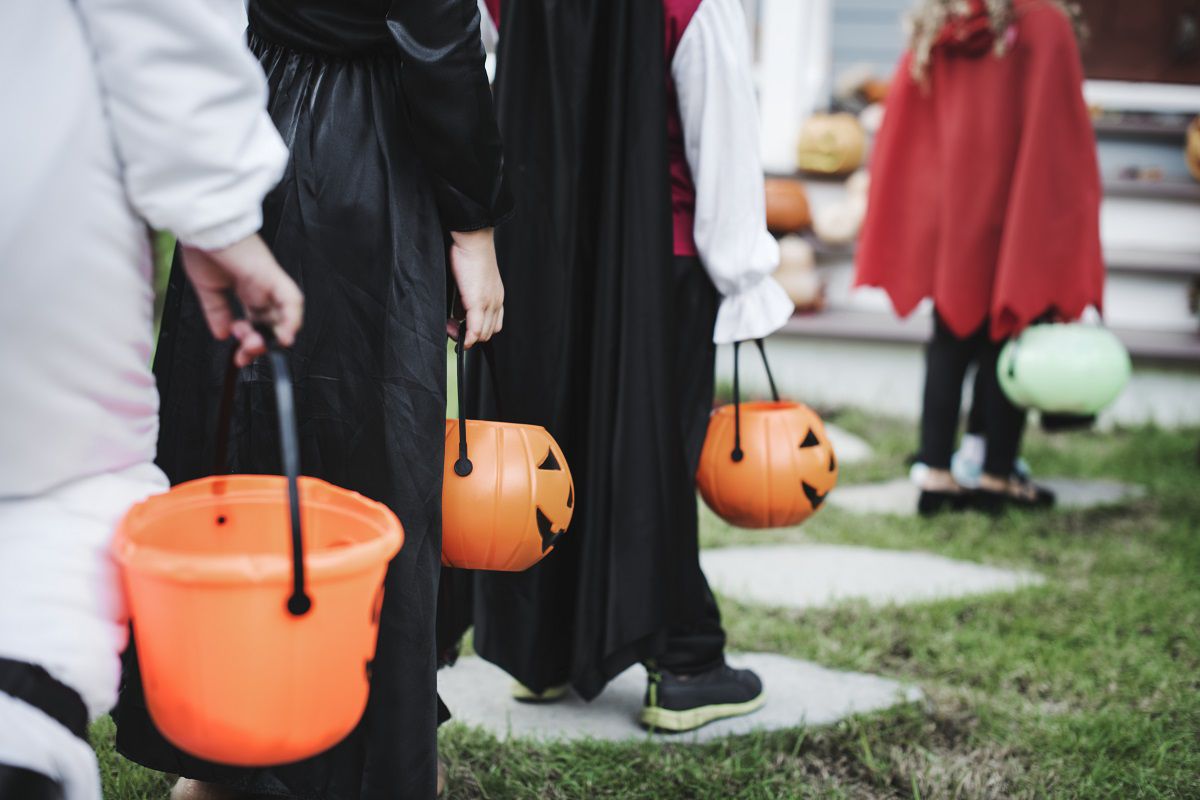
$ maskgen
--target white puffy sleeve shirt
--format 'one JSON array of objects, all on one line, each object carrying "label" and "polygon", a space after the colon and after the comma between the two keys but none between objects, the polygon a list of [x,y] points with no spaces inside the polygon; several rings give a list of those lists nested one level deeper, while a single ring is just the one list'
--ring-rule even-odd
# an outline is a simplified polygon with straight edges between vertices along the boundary
[{"label": "white puffy sleeve shirt", "polygon": [[151,463],[156,453],[158,399],[150,364],[153,342],[153,295],[147,226],[174,232],[182,242],[205,249],[224,248],[260,228],[262,199],[282,174],[288,154],[267,113],[265,78],[244,42],[244,11],[239,0],[40,0],[0,3],[0,108],[7,122],[0,130],[0,409],[0,501],[37,495],[75,481]]},{"label": "white puffy sleeve shirt", "polygon": [[794,312],[794,305],[772,274],[779,265],[779,247],[766,228],[763,172],[760,158],[759,127],[747,30],[739,0],[703,0],[683,33],[671,64],[684,136],[686,155],[696,190],[694,238],[702,263],[722,297],[712,339],[719,344],[765,337],[782,327]]},{"label": "white puffy sleeve shirt", "polygon": [[172,231],[184,243],[204,249],[221,249],[260,229],[263,196],[279,181],[288,154],[266,111],[266,82],[259,65],[244,44],[245,12],[242,0],[77,0],[76,4],[90,45],[128,197],[135,210],[156,229]]}]

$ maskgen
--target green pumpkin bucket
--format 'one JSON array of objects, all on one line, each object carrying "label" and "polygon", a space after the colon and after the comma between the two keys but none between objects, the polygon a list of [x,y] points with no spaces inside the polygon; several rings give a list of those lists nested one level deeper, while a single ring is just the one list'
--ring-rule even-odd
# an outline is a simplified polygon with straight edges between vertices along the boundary
[{"label": "green pumpkin bucket", "polygon": [[1054,414],[1093,415],[1110,405],[1124,388],[1131,374],[1131,362],[1127,350],[1112,332],[1098,325],[1079,323],[1034,325],[1006,344],[1000,355],[997,366],[999,382],[1004,392],[1015,405]]}]

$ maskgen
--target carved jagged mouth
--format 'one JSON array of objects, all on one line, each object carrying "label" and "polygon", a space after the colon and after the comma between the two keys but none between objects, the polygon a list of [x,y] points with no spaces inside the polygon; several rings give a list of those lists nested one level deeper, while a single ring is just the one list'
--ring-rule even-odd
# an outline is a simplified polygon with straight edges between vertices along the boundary
[{"label": "carved jagged mouth", "polygon": [[822,494],[815,488],[806,482],[802,482],[802,487],[805,495],[814,509],[819,508],[826,498],[828,493]]},{"label": "carved jagged mouth", "polygon": [[549,518],[545,515],[540,508],[536,508],[536,518],[538,529],[542,542],[542,552],[545,553],[556,544],[558,540],[565,531],[553,531],[553,524]]}]

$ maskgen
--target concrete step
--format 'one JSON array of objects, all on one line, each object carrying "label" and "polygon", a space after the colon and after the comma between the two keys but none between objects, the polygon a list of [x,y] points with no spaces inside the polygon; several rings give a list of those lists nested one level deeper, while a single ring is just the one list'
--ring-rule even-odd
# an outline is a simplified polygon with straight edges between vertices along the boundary
[{"label": "concrete step", "polygon": [[[915,313],[905,320],[898,319],[890,314],[854,309],[831,308],[819,313],[796,315],[777,336],[825,339],[894,344],[922,344],[928,340],[932,321],[927,313]],[[1200,368],[1200,331],[1175,331],[1130,329],[1111,326],[1113,331],[1129,350],[1135,361],[1175,364]]]},{"label": "concrete step", "polygon": [[[1105,319],[1114,328],[1163,332],[1188,335],[1200,331],[1200,319],[1190,305],[1193,277],[1185,271],[1171,272],[1167,262],[1155,261],[1157,268],[1142,270],[1138,268],[1114,270],[1109,273],[1105,289]],[[886,293],[879,289],[868,287],[853,288],[854,270],[853,263],[844,257],[831,261],[821,261],[820,272],[825,283],[826,310],[892,315],[892,308]],[[918,313],[928,316],[927,302]]]}]

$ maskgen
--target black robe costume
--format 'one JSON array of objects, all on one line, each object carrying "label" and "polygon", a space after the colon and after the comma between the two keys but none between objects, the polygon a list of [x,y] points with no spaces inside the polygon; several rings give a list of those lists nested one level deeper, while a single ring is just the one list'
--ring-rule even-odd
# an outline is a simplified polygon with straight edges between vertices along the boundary
[{"label": "black robe costume", "polygon": [[[502,231],[496,240],[506,289],[506,328],[491,344],[492,382],[480,357],[470,362],[467,414],[544,425],[560,443],[575,478],[577,503],[570,529],[546,560],[523,574],[477,573],[474,586],[475,650],[536,691],[568,681],[589,700],[627,666],[662,654],[671,633],[701,628],[720,653],[724,638],[698,564],[693,473],[711,404],[713,323],[718,297],[697,259],[674,260],[668,156],[663,8],[647,0],[504,0],[496,89],[497,107],[520,223]],[[699,344],[683,371],[676,336]],[[694,391],[682,391],[680,372],[701,376]],[[693,409],[685,414],[679,406],[686,394]]]},{"label": "black robe costume", "polygon": [[[179,751],[163,739],[147,715],[134,655],[130,652],[117,716],[119,751],[149,767],[256,792],[325,800],[433,798],[436,778],[436,732],[435,609],[438,593],[445,401],[446,230],[468,231],[494,225],[512,204],[501,176],[500,146],[484,65],[475,0],[303,0],[255,0],[249,5],[251,47],[264,66],[270,89],[270,112],[292,154],[285,176],[264,203],[264,238],[306,294],[306,319],[289,357],[295,383],[303,471],[385,503],[399,516],[406,533],[405,545],[389,567],[367,712],[355,732],[328,752],[295,764],[269,769],[240,769],[204,762]],[[212,342],[192,291],[177,266],[172,272],[155,366],[161,398],[160,464],[174,483],[210,474],[218,399],[229,345]],[[280,469],[273,396],[265,366],[254,365],[239,375],[229,464],[232,472],[273,473]]]}]

